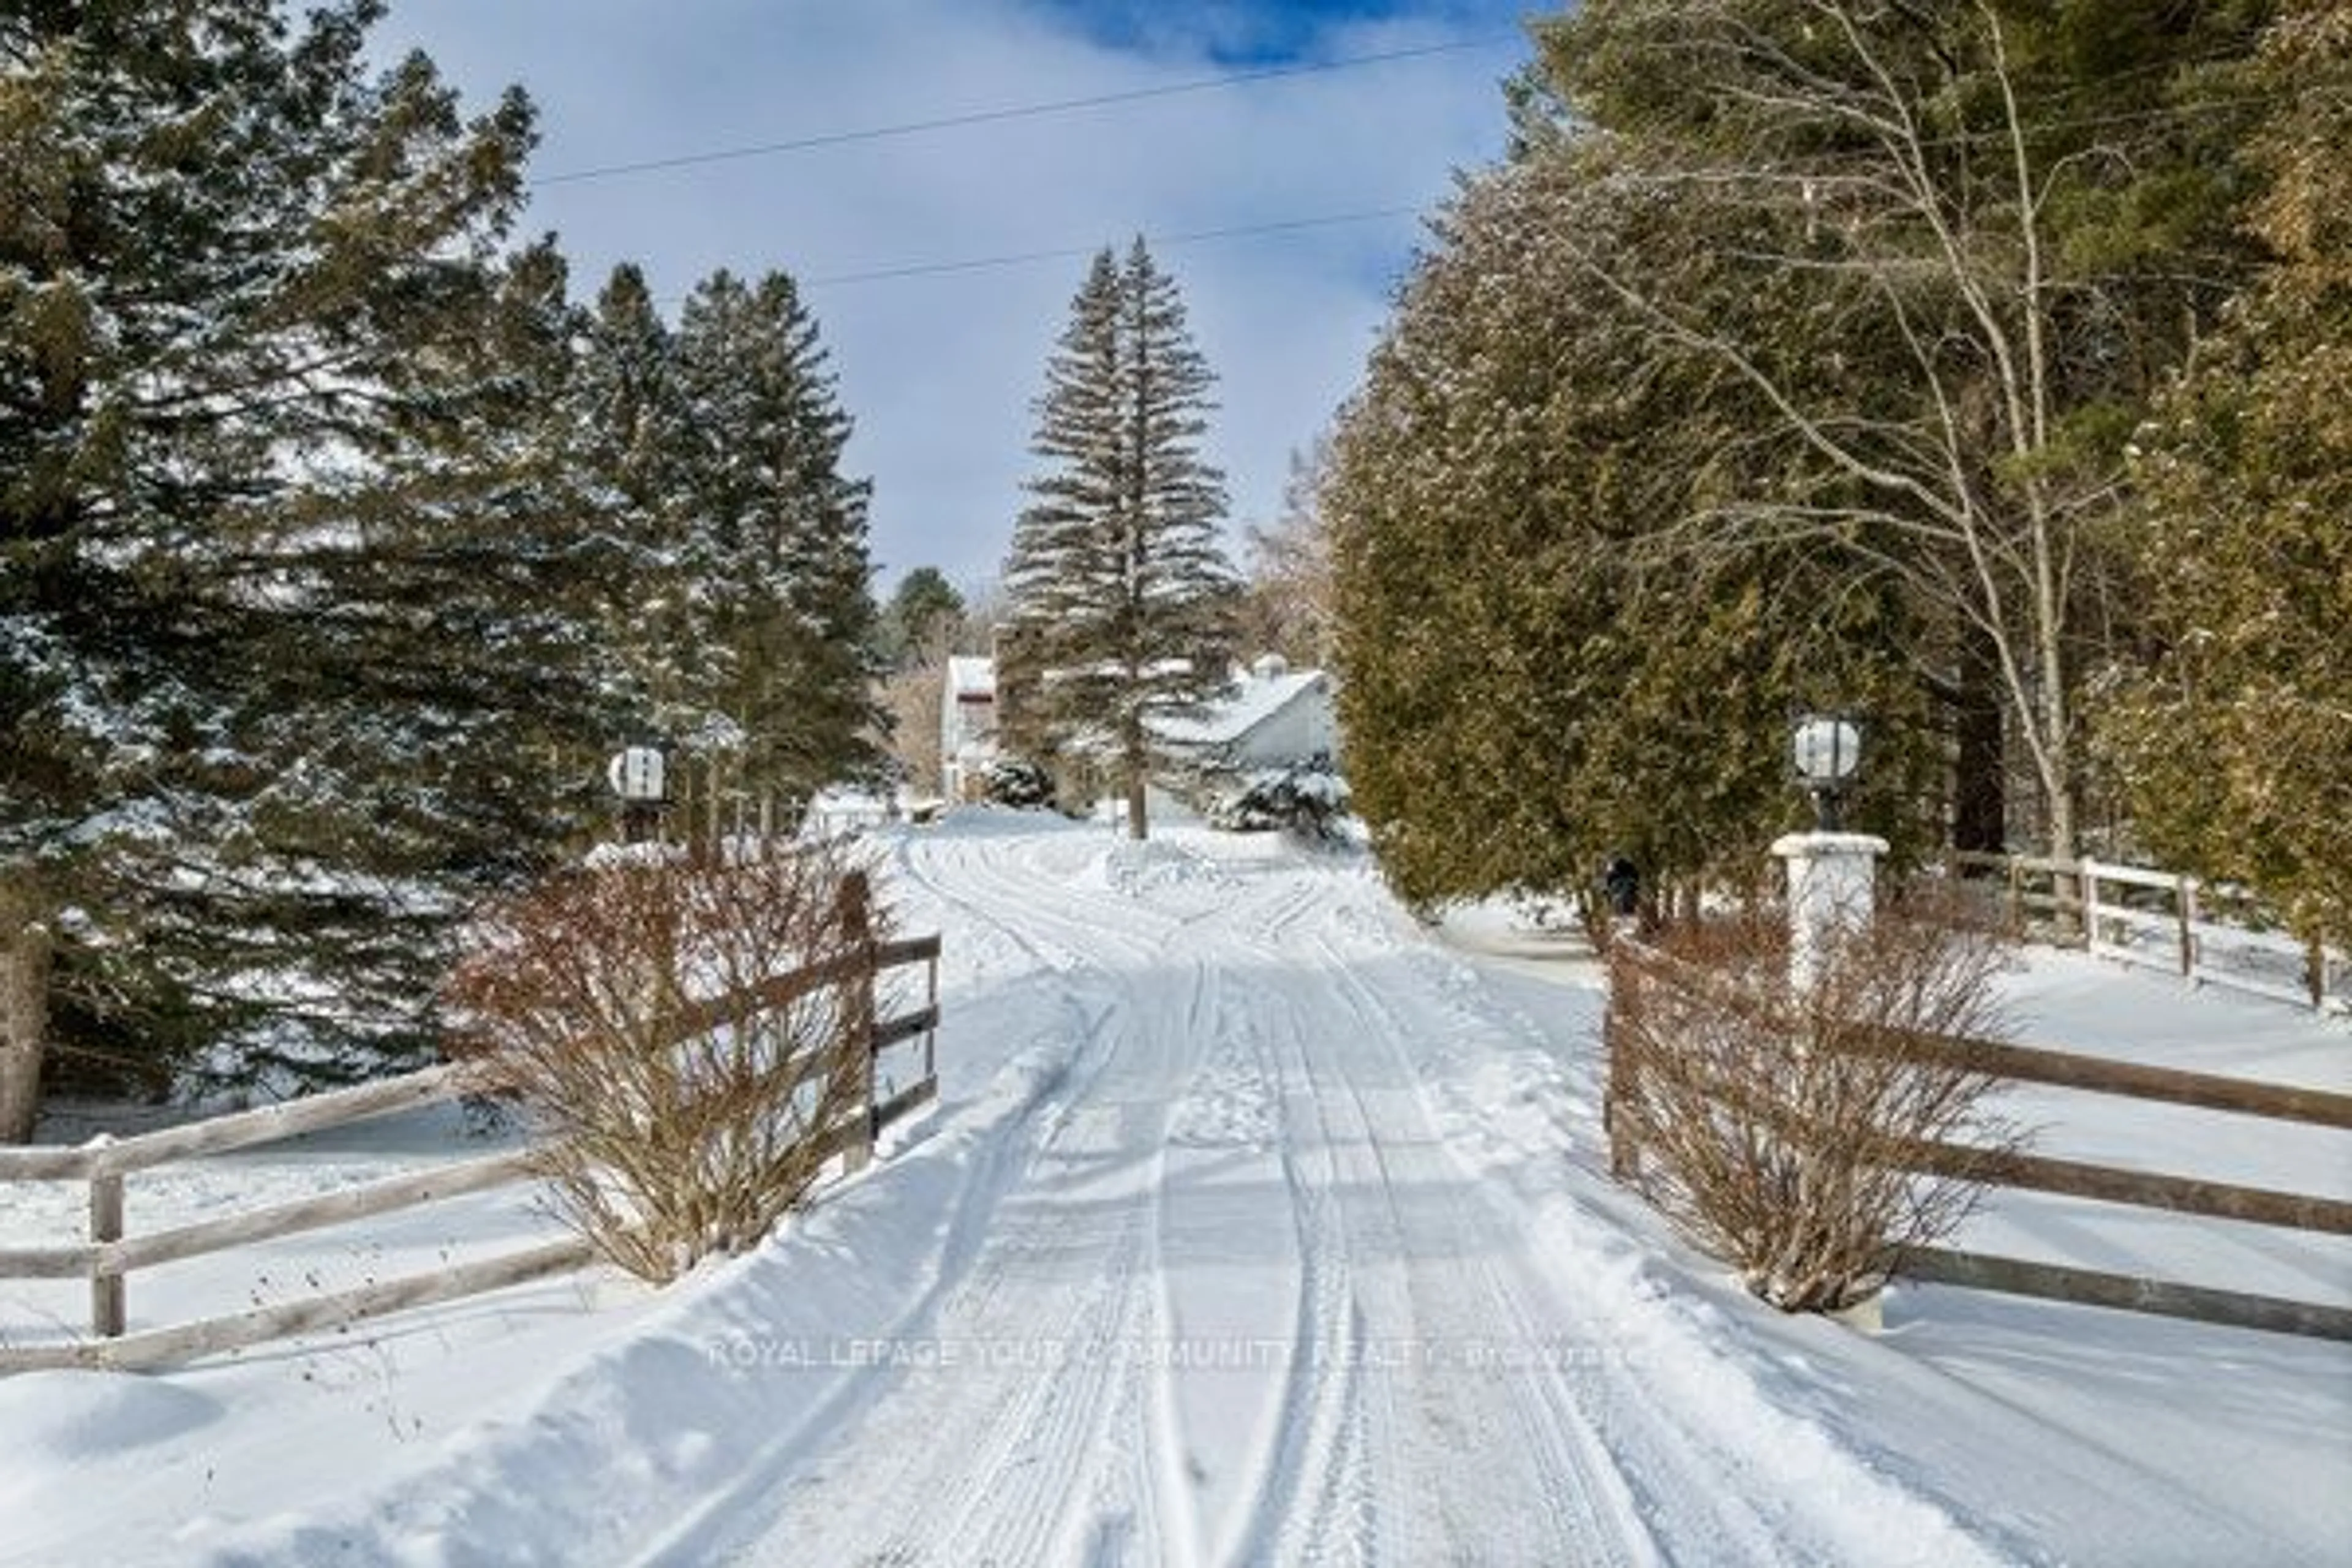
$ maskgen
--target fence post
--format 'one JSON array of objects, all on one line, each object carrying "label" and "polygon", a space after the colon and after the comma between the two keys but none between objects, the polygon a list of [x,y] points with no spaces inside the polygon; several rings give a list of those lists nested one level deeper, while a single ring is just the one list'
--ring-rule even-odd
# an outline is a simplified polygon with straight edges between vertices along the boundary
[{"label": "fence post", "polygon": [[1641,984],[1635,962],[1625,952],[1612,952],[1608,957],[1608,990],[1602,1022],[1605,1079],[1602,1107],[1603,1129],[1609,1143],[1610,1175],[1621,1182],[1630,1181],[1638,1173],[1639,1153],[1623,1106],[1636,1092],[1633,1053],[1626,1049],[1621,1008],[1628,993]]},{"label": "fence post", "polygon": [[2086,949],[2095,944],[2094,921],[2090,915],[2096,898],[2092,885],[2093,863],[2086,858],[2068,861],[2050,860],[2053,929],[2056,942],[2071,945],[2071,939],[2079,938]]},{"label": "fence post", "polygon": [[845,1171],[853,1173],[864,1169],[872,1160],[875,1142],[875,1057],[873,1036],[876,1013],[877,970],[869,881],[865,872],[854,869],[845,876],[838,897],[840,918],[856,962],[853,972],[842,981],[842,1049],[850,1054],[847,1066],[854,1119],[845,1153]]},{"label": "fence post", "polygon": [[[100,1165],[89,1177],[89,1237],[93,1245],[121,1241],[124,1228],[124,1179],[121,1173]],[[101,1264],[94,1261],[91,1267],[91,1328],[94,1338],[116,1338],[124,1334],[127,1319],[125,1276],[106,1271]],[[101,1147],[113,1140],[101,1133],[90,1142]]]},{"label": "fence post", "polygon": [[[938,1015],[939,994],[939,958],[936,952],[927,962],[927,1006],[930,1016],[936,1021]],[[935,1047],[936,1024],[930,1027],[927,1027],[924,1034],[924,1076],[927,1080],[936,1078]]]},{"label": "fence post", "polygon": [[2305,979],[2312,1004],[2315,1010],[2324,1010],[2327,1000],[2327,968],[2326,949],[2321,939],[2315,935],[2308,939],[2305,958]]},{"label": "fence post", "polygon": [[2197,956],[2193,927],[2196,917],[2196,883],[2190,876],[2181,875],[2177,879],[2177,904],[2180,973],[2183,978],[2193,981],[2195,977]]}]

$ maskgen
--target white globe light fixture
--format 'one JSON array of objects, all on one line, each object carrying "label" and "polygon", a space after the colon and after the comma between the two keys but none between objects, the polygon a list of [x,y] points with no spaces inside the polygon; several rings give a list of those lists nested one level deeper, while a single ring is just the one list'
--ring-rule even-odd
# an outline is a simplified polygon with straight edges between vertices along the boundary
[{"label": "white globe light fixture", "polygon": [[1799,720],[1792,733],[1792,763],[1797,782],[1813,797],[1818,832],[1840,831],[1840,804],[1859,768],[1862,742],[1860,725],[1849,718],[1815,714]]},{"label": "white globe light fixture", "polygon": [[608,764],[607,780],[621,803],[624,837],[632,843],[650,837],[661,806],[667,802],[666,756],[658,747],[633,744],[614,755]]}]

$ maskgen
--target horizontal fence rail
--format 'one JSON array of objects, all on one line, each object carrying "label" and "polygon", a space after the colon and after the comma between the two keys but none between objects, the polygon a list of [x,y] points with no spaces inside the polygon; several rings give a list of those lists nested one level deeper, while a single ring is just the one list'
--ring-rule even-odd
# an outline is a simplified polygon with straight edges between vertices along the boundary
[{"label": "horizontal fence rail", "polygon": [[[0,1148],[0,1182],[78,1182],[89,1187],[88,1238],[73,1245],[0,1248],[0,1279],[87,1279],[91,1291],[89,1339],[0,1346],[0,1373],[50,1369],[149,1370],[424,1305],[446,1302],[581,1268],[598,1256],[583,1237],[538,1244],[502,1255],[237,1313],[133,1331],[127,1329],[127,1281],[135,1271],[535,1180],[541,1163],[530,1150],[451,1163],[326,1194],[167,1227],[134,1237],[124,1234],[125,1177],[208,1155],[264,1145],[446,1101],[493,1087],[473,1063],[447,1063],[403,1076],[124,1138],[100,1137],[74,1148]],[[823,1156],[855,1170],[869,1160],[880,1131],[937,1098],[938,935],[877,942],[689,1008],[662,1036],[672,1046],[832,986],[855,987],[863,996],[865,1102],[840,1123],[819,1133]],[[877,974],[919,963],[927,970],[924,1004],[895,1016],[874,1019],[870,995]],[[921,1077],[887,1098],[877,1100],[873,1067],[881,1051],[920,1038]],[[809,1071],[828,1070],[821,1058]]]},{"label": "horizontal fence rail", "polygon": [[2162,870],[2086,858],[2072,864],[2025,855],[1956,852],[1948,858],[1954,872],[1992,873],[2012,926],[2021,929],[2035,920],[2059,923],[2089,952],[2110,960],[2180,975],[2190,981],[2339,1013],[2352,1012],[2352,958],[2315,942],[2301,942],[2283,931],[2275,914],[2242,889]]},{"label": "horizontal fence rail", "polygon": [[[2352,1201],[1954,1143],[1888,1140],[1882,1143],[1886,1169],[2198,1216],[2335,1235],[2352,1235]],[[2352,1130],[2352,1095],[1979,1039],[1901,1034],[1857,1048],[1998,1081],[2025,1083],[2339,1130]],[[1942,1248],[1903,1248],[1896,1271],[1909,1278],[2305,1335],[2352,1340],[2352,1309]],[[1733,1010],[1760,1015],[1769,1004],[1739,991],[1725,979],[1648,945],[1621,938],[1612,950],[1612,1013],[1620,983],[1660,986]],[[1630,1176],[1640,1155],[1616,1102],[1634,1082],[1609,1030],[1609,1090],[1604,1105],[1613,1174]],[[1771,1136],[1801,1139],[1810,1131],[1803,1121],[1726,1091],[1720,1103],[1728,1114],[1760,1123]]]},{"label": "horizontal fence rail", "polygon": [[2083,1305],[2130,1310],[2233,1327],[2352,1342],[2352,1309],[2102,1271],[1944,1248],[1908,1248],[1897,1258],[1897,1272],[1910,1279]]},{"label": "horizontal fence rail", "polygon": [[1988,1077],[2342,1129],[2352,1130],[2352,1094],[2058,1051],[1983,1039],[1908,1036],[1898,1046],[1909,1058]]}]

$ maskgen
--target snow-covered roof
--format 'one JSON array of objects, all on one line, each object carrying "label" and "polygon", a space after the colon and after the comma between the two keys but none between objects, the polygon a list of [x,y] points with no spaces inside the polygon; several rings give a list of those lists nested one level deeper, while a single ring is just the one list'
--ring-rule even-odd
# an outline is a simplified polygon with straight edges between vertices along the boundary
[{"label": "snow-covered roof", "polygon": [[[1290,670],[1278,660],[1263,660],[1249,672],[1237,672],[1235,681],[1223,699],[1205,704],[1196,715],[1184,718],[1162,717],[1150,720],[1151,730],[1163,741],[1178,746],[1209,748],[1234,744],[1306,694],[1326,685],[1328,678],[1319,669]],[[954,657],[948,661],[946,688],[950,700],[993,697],[995,689],[994,660],[982,657]]]},{"label": "snow-covered roof", "polygon": [[971,656],[955,656],[948,659],[946,683],[948,691],[956,698],[992,698],[995,691],[995,667],[992,658]]},{"label": "snow-covered roof", "polygon": [[1179,745],[1211,747],[1231,744],[1268,721],[1304,694],[1321,686],[1326,679],[1321,670],[1308,669],[1262,676],[1255,674],[1243,677],[1225,699],[1205,705],[1195,717],[1153,720],[1152,728],[1164,740]]}]

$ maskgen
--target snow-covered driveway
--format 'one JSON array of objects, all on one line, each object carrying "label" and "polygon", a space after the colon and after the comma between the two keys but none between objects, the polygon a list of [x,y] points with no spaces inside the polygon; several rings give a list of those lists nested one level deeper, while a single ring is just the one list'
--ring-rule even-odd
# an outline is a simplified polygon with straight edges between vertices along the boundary
[{"label": "snow-covered driveway", "polygon": [[789,1383],[793,1361],[887,1361],[775,1465],[753,1468],[667,1544],[670,1562],[1339,1563],[1968,1561],[1969,1543],[1945,1521],[1861,1470],[1784,1495],[1745,1451],[1752,1434],[1653,1384],[1611,1328],[1607,1295],[1539,1266],[1523,1210],[1447,1143],[1429,1092],[1436,1061],[1510,1044],[1517,1023],[1404,921],[1360,863],[1308,865],[1277,844],[1179,833],[1141,847],[1034,827],[901,840],[897,878],[918,924],[927,902],[1001,981],[1024,965],[1052,973],[1067,1058],[940,1238],[940,1276],[919,1310],[858,1343],[741,1348],[741,1360]]},{"label": "snow-covered driveway", "polygon": [[[2280,1563],[2336,1562],[2352,1524],[2352,1360],[2340,1346],[1934,1289],[1903,1293],[1884,1339],[1760,1310],[1605,1178],[1596,1102],[1599,979],[1590,967],[1468,957],[1413,924],[1363,860],[1177,827],[1141,847],[1053,819],[970,813],[877,839],[902,926],[944,935],[940,1108],[751,1256],[710,1266],[664,1293],[565,1283],[388,1321],[349,1337],[158,1376],[36,1373],[0,1384],[0,1563],[891,1565],[1687,1564]],[[2162,1017],[2225,1055],[2268,1028],[2271,1056],[2335,1061],[2337,1037],[2072,959],[2048,959],[2024,976],[2064,1016]],[[2163,1163],[2217,1135],[2202,1127],[2142,1151]],[[159,1213],[206,1200],[161,1188]]]}]

